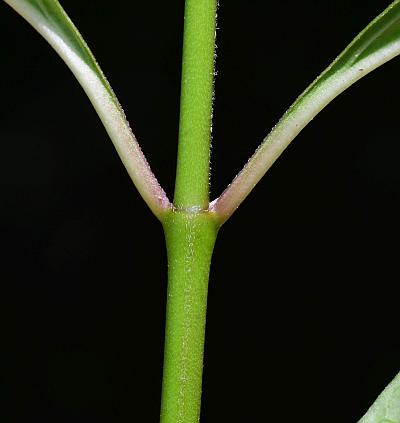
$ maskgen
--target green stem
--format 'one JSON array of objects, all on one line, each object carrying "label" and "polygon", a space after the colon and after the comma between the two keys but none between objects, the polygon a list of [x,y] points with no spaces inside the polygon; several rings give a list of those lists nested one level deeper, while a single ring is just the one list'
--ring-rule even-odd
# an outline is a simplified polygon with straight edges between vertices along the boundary
[{"label": "green stem", "polygon": [[209,168],[213,87],[216,20],[216,6],[217,0],[186,0],[185,7],[181,93],[180,120],[178,153],[174,203],[177,208],[186,209],[194,207],[204,210],[208,208],[209,198]]},{"label": "green stem", "polygon": [[167,212],[163,219],[168,256],[168,288],[163,381],[160,423],[198,423],[200,418],[201,393],[207,298],[209,271],[212,253],[219,225],[214,213],[209,212],[209,168],[214,67],[215,32],[216,28],[216,0],[185,0],[185,11],[179,138],[174,204],[174,209]]},{"label": "green stem", "polygon": [[168,290],[163,383],[161,409],[161,423],[198,423],[200,416],[201,393],[207,298],[209,271],[212,253],[218,229],[218,225],[213,215],[208,212],[189,213],[185,212],[171,211],[167,216],[164,223],[168,256]]}]

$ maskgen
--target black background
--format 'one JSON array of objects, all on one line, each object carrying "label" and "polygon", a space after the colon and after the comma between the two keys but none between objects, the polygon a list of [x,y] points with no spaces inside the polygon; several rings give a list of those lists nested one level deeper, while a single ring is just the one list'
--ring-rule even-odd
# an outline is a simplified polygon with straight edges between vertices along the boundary
[{"label": "black background", "polygon": [[[219,234],[211,271],[204,379],[202,422],[301,422],[356,422],[400,368],[400,343],[398,333],[399,156],[398,111],[400,61],[396,59],[362,80],[328,106],[296,139]],[[1,67],[0,142],[1,314],[2,367],[0,389],[2,422],[158,422],[166,285],[166,260],[162,230],[133,187],[95,113],[70,72],[48,45],[4,3],[0,3]],[[212,157],[212,198],[220,193],[293,100],[343,48],[389,1],[325,1],[279,2],[226,0],[220,2],[216,93]],[[66,1],[62,3],[91,47],[116,92],[149,161],[168,195],[172,197],[177,142],[183,1]]]}]

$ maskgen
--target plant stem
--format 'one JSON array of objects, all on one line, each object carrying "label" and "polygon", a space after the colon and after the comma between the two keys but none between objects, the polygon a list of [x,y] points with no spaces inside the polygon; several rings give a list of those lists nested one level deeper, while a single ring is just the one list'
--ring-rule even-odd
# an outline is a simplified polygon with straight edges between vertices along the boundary
[{"label": "plant stem", "polygon": [[162,219],[165,233],[168,257],[168,288],[163,381],[160,423],[199,423],[200,415],[203,359],[209,271],[212,253],[219,225],[214,213],[209,212],[209,171],[214,65],[215,34],[216,26],[216,0],[185,0],[185,12],[179,137],[174,206]]},{"label": "plant stem", "polygon": [[219,225],[212,214],[208,212],[189,213],[180,211],[171,211],[166,217],[164,224],[168,257],[168,291],[164,359],[164,367],[160,423],[198,423],[200,416],[201,393],[207,298],[209,271],[212,253]]},{"label": "plant stem", "polygon": [[179,140],[174,203],[176,207],[182,209],[194,207],[204,210],[208,209],[209,195],[209,169],[212,107],[213,90],[216,19],[216,6],[217,0],[186,0],[185,5],[181,93]]}]

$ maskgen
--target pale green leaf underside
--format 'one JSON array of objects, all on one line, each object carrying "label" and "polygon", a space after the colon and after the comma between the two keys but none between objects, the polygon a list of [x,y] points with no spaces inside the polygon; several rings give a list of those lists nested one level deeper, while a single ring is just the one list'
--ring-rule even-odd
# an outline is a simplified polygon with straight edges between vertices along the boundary
[{"label": "pale green leaf underside", "polygon": [[36,10],[43,20],[48,23],[75,52],[92,70],[96,74],[103,85],[118,106],[120,106],[116,97],[90,50],[80,34],[59,3],[53,0],[26,0],[23,2],[19,1],[18,3],[26,3]]},{"label": "pale green leaf underside", "polygon": [[223,222],[233,213],[288,145],[309,122],[328,104],[337,96],[358,80],[373,70],[400,54],[400,0],[396,0],[358,35],[342,53],[297,99],[266,138],[242,170],[220,197],[211,203],[210,209],[220,215]]},{"label": "pale green leaf underside", "polygon": [[143,198],[156,216],[161,217],[170,204],[165,194],[151,170],[130,128],[123,111],[115,95],[89,48],[76,28],[57,0],[4,0],[32,25],[49,43],[56,51],[69,67],[83,88],[95,108],[132,180]]},{"label": "pale green leaf underside", "polygon": [[380,395],[364,416],[358,423],[400,423],[400,372],[395,378],[385,389]]},{"label": "pale green leaf underside", "polygon": [[[348,80],[353,83],[372,70],[399,54],[400,30],[400,3],[398,0],[393,3],[380,15],[371,22],[349,45],[334,61],[305,91],[296,101],[288,112],[288,114],[293,111],[293,108],[301,106],[303,99],[318,92],[328,80],[337,79],[343,74],[351,72],[351,76],[356,80]],[[352,74],[356,71],[356,75]],[[357,71],[359,74],[357,78]]]}]

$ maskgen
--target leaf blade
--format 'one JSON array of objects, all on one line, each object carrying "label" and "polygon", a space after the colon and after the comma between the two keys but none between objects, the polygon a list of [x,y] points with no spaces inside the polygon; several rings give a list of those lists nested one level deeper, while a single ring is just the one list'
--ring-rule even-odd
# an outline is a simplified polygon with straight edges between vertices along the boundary
[{"label": "leaf blade", "polygon": [[365,75],[400,54],[400,0],[396,0],[371,22],[346,48],[309,86],[295,101],[268,135],[241,171],[223,193],[210,204],[210,210],[216,213],[223,224],[239,206],[289,144],[314,117],[328,104],[336,97]]},{"label": "leaf blade", "polygon": [[360,419],[358,423],[400,423],[400,372],[376,399],[376,400],[364,416]]},{"label": "leaf blade", "polygon": [[171,205],[164,191],[159,184],[150,167],[135,137],[132,132],[117,98],[96,60],[80,33],[57,0],[3,0],[8,4],[35,28],[39,32],[61,57],[76,77],[92,103],[113,143],[134,184],[145,201],[156,216],[161,219]]}]

